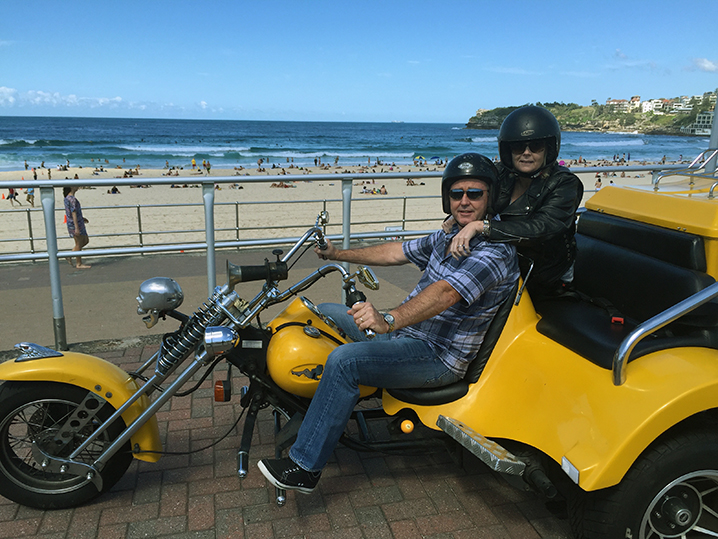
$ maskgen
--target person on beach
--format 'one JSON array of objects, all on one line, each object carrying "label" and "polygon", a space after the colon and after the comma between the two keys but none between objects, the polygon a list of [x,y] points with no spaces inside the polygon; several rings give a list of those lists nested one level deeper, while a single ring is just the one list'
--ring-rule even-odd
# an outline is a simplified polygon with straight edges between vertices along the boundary
[{"label": "person on beach", "polygon": [[[447,250],[455,235],[472,222],[491,218],[498,185],[497,171],[489,159],[476,153],[461,154],[450,162],[443,175],[441,187],[443,211],[453,216],[455,222],[449,233],[439,230],[428,236],[403,242],[391,242],[358,249],[339,250],[329,242],[325,250],[314,249],[320,258],[360,264],[389,265],[416,264],[423,272],[420,282],[400,306],[387,312],[381,313],[368,301],[354,304],[348,311],[345,305],[323,304],[318,308],[333,319],[354,341],[339,346],[329,355],[316,391],[287,458],[260,460],[258,467],[271,484],[277,487],[309,493],[316,487],[322,470],[340,438],[359,397],[359,385],[400,388],[444,386],[461,380],[478,350],[489,324],[500,305],[509,295],[519,275],[515,246],[504,243],[489,243],[482,236],[472,237],[465,246],[465,255],[460,259],[451,258]],[[372,329],[377,336],[369,341],[363,332]]]},{"label": "person on beach", "polygon": [[[75,243],[73,251],[79,251],[90,242],[85,225],[89,220],[83,217],[81,206],[75,195],[79,187],[74,186],[63,188],[64,202],[67,227],[69,235],[74,239]],[[77,255],[75,267],[79,269],[90,269],[91,265],[83,265],[80,256]],[[68,257],[68,261],[72,266],[72,259]]]},{"label": "person on beach", "polygon": [[502,123],[498,137],[500,161],[498,165],[500,186],[496,209],[501,221],[477,221],[462,229],[454,238],[450,247],[451,254],[456,257],[465,256],[464,245],[477,234],[493,242],[509,242],[517,246],[522,274],[525,278],[532,264],[531,273],[527,280],[527,287],[535,304],[562,295],[570,290],[576,253],[575,230],[576,212],[583,197],[583,184],[577,176],[557,163],[561,137],[559,124],[551,112],[539,106],[524,106],[510,113]]},{"label": "person on beach", "polygon": [[21,207],[21,203],[17,198],[17,191],[13,188],[8,188],[8,194],[7,199],[11,201],[11,205],[12,207],[16,201]]},{"label": "person on beach", "polygon": [[34,207],[34,202],[35,196],[34,191],[34,187],[30,187],[26,189],[26,199],[29,204],[33,207]]}]

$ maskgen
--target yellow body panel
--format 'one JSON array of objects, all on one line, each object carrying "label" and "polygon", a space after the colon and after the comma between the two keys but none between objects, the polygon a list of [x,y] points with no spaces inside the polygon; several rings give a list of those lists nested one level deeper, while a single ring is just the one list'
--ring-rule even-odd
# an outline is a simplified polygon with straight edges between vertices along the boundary
[{"label": "yellow body panel", "polygon": [[[122,369],[102,359],[81,353],[63,352],[63,357],[44,358],[19,362],[9,361],[0,364],[0,380],[11,381],[47,381],[69,384],[89,390],[105,399],[116,409],[125,403],[138,389],[137,383]],[[156,416],[154,416],[139,429],[131,439],[132,447],[138,446],[143,451],[161,451],[162,447]],[[149,399],[143,395],[122,416],[127,426],[148,407]],[[157,462],[161,455],[156,453],[138,453],[132,455],[137,459],[150,462]]]},{"label": "yellow body panel", "polygon": [[[339,344],[326,336],[322,335],[317,338],[308,337],[304,331],[304,325],[309,325],[329,334],[341,343],[348,342],[335,329],[326,323],[324,317],[315,309],[311,303],[298,297],[271,321],[270,328],[274,331],[267,350],[267,367],[273,381],[283,389],[293,394],[308,398],[312,397],[318,385],[322,370],[328,356]],[[360,386],[360,395],[364,397],[375,392],[376,388]]]},{"label": "yellow body panel", "polygon": [[537,332],[535,328],[538,318],[528,297],[524,295],[520,305],[514,309],[487,365],[479,380],[462,399],[445,405],[424,407],[404,404],[384,392],[383,406],[391,416],[408,407],[415,410],[423,424],[434,428],[439,415],[456,418],[485,437],[516,440],[537,448],[560,464],[565,456],[580,472],[580,487],[589,491],[616,485],[643,450],[661,434],[684,419],[714,406],[718,399],[718,351],[699,348],[670,349],[645,356],[630,363],[627,369],[627,383],[621,386],[613,385],[610,371],[597,366]]}]

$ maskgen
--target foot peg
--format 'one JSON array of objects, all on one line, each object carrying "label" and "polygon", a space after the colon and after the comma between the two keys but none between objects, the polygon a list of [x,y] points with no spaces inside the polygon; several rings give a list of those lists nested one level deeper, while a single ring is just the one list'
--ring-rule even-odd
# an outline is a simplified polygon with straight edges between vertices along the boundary
[{"label": "foot peg", "polygon": [[523,475],[526,464],[500,445],[486,438],[477,432],[455,419],[440,415],[437,421],[437,426],[478,458],[493,470],[504,474],[519,476]]}]

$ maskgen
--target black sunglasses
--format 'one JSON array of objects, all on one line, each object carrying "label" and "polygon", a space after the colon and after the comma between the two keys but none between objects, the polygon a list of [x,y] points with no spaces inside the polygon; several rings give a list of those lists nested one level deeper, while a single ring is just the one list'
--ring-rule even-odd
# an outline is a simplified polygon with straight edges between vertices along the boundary
[{"label": "black sunglasses", "polygon": [[459,201],[463,198],[464,194],[472,201],[480,199],[484,194],[484,190],[479,188],[470,188],[466,190],[460,189],[452,189],[449,191],[449,195],[452,200]]},{"label": "black sunglasses", "polygon": [[546,146],[545,141],[541,140],[537,141],[521,142],[523,141],[509,143],[510,148],[511,152],[517,154],[524,153],[526,147],[528,146],[529,150],[533,153],[539,153],[545,150]]}]

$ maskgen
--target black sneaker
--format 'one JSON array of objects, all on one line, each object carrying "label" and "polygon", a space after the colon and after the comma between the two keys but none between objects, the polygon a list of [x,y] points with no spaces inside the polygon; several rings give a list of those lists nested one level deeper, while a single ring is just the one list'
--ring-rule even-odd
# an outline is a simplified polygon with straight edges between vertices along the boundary
[{"label": "black sneaker", "polygon": [[271,484],[276,487],[288,490],[297,490],[302,493],[309,494],[313,491],[317,484],[322,472],[312,472],[306,471],[289,458],[272,460],[266,459],[259,460],[258,468]]}]

